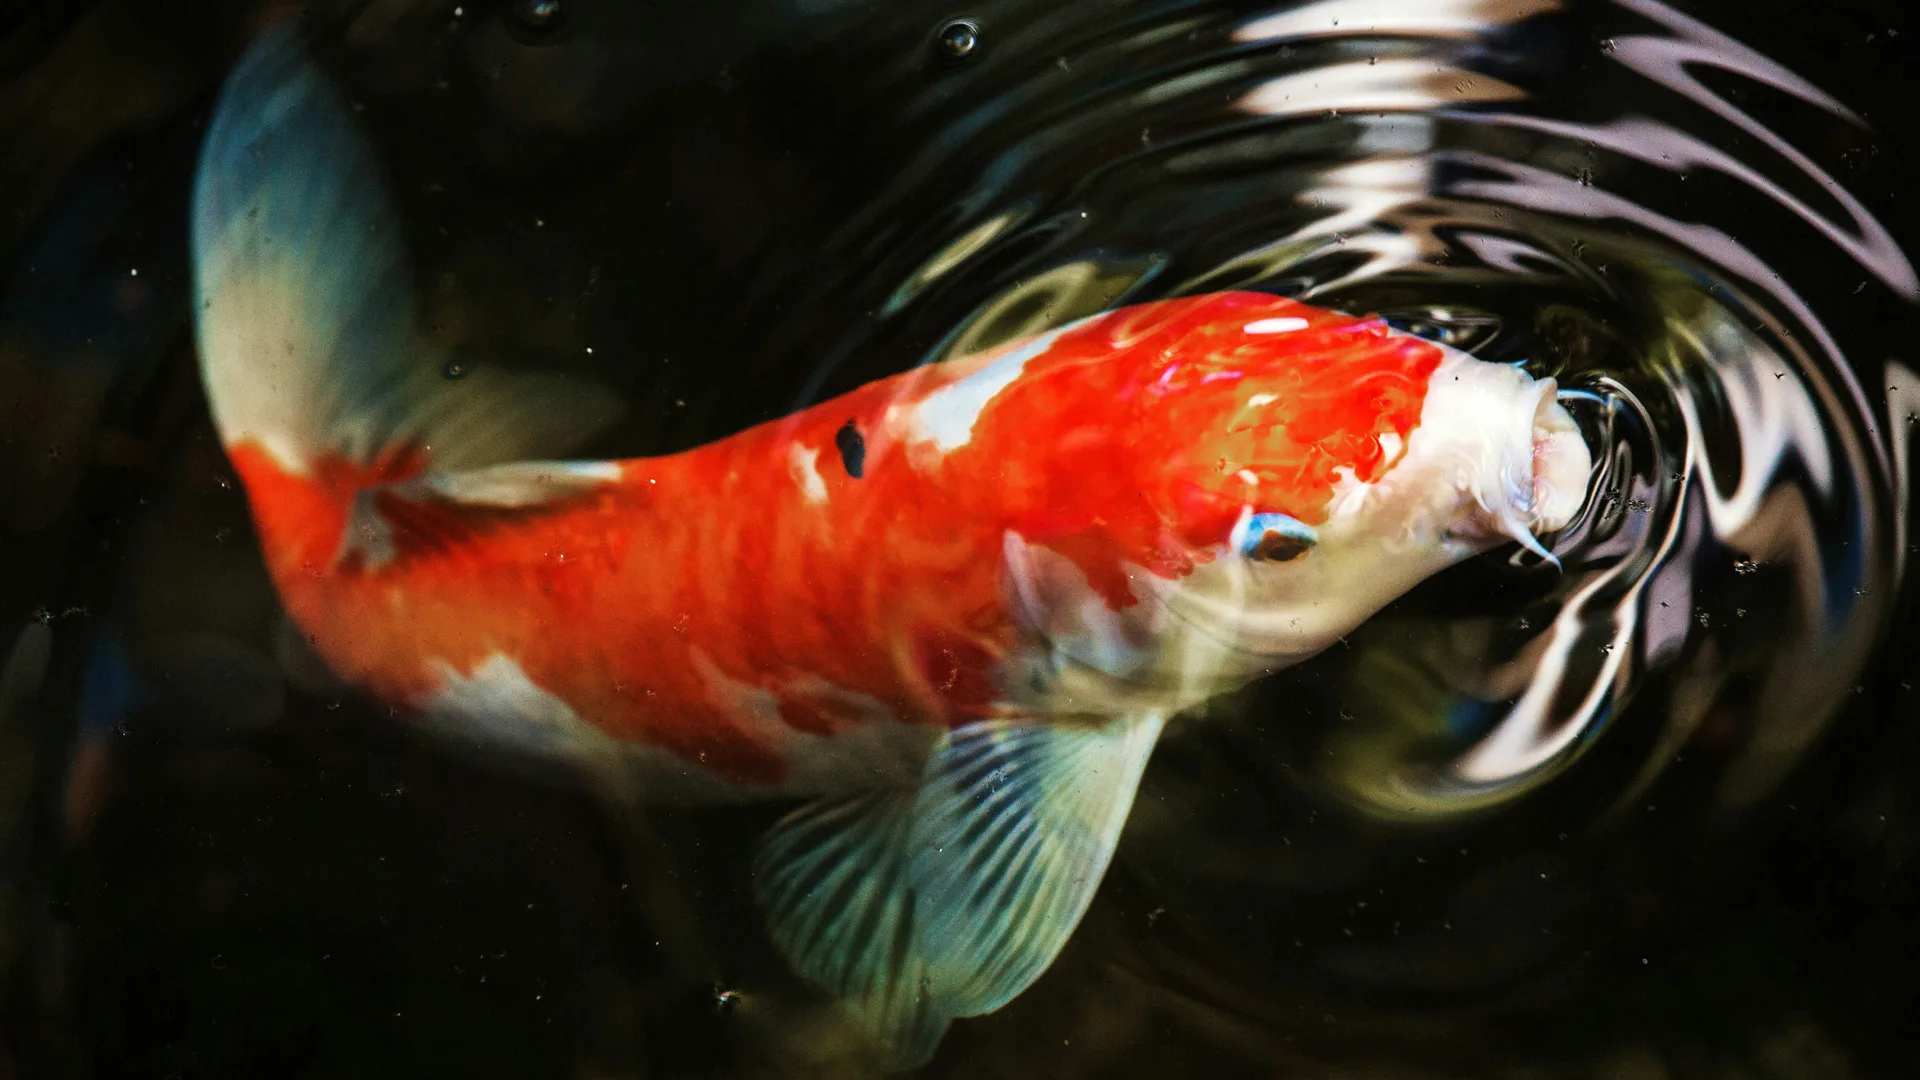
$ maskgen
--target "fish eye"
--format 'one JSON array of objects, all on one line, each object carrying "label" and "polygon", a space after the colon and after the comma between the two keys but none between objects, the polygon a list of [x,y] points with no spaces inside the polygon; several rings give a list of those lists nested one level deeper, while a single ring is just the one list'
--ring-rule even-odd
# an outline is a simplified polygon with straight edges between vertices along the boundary
[{"label": "fish eye", "polygon": [[1310,526],[1284,513],[1269,512],[1251,515],[1240,529],[1237,546],[1242,555],[1251,560],[1265,562],[1284,562],[1296,559],[1310,551],[1317,543],[1317,532]]},{"label": "fish eye", "polygon": [[1278,562],[1290,561],[1308,552],[1313,545],[1298,537],[1276,531],[1267,531],[1260,536],[1248,557],[1257,561]]}]

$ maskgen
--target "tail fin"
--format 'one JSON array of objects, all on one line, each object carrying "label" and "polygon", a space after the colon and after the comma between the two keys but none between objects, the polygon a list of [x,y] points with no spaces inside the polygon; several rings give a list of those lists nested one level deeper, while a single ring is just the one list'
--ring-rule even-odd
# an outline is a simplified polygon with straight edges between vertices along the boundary
[{"label": "tail fin", "polygon": [[458,381],[444,377],[442,363],[420,341],[402,235],[372,148],[354,124],[345,103],[290,29],[265,34],[244,57],[225,87],[202,152],[191,211],[197,325],[203,378],[219,434],[228,447],[254,442],[290,474],[306,475],[327,458],[368,467],[401,449],[435,473],[566,453],[617,415],[613,400],[597,389],[547,376],[480,368]]}]

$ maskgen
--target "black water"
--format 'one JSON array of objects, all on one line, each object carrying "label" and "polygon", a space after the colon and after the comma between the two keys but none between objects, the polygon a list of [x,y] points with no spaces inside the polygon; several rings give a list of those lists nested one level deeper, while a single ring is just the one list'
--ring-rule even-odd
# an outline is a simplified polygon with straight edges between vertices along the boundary
[{"label": "black water", "polygon": [[[470,364],[572,370],[618,388],[630,411],[589,457],[688,447],[915,364],[1127,302],[1223,288],[1258,288],[1358,311],[1560,379],[1605,463],[1587,511],[1552,545],[1561,570],[1501,554],[1435,578],[1318,660],[1260,683],[1177,729],[1157,754],[1107,886],[1053,972],[1004,1011],[954,1028],[933,1074],[1900,1078],[1920,1063],[1901,993],[1920,953],[1920,815],[1907,443],[1919,404],[1914,121],[1906,110],[1920,24],[1894,0],[1661,5],[1648,0],[1329,0],[1320,4],[1014,3],[968,7],[848,0],[659,5],[580,0],[338,2],[305,5],[315,39],[391,163],[432,334]],[[124,2],[0,8],[0,1076],[842,1076],[858,1071],[764,941],[746,889],[747,852],[780,807],[652,814],[624,823],[565,785],[449,757],[291,650],[235,484],[204,416],[186,318],[185,198],[199,134],[218,82],[257,26],[299,5]]]}]

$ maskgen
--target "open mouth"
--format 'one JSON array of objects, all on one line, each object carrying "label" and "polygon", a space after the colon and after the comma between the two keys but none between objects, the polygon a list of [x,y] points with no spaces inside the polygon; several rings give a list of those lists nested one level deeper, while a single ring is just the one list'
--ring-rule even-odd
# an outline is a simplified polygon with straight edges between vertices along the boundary
[{"label": "open mouth", "polygon": [[1489,514],[1495,531],[1519,542],[1523,547],[1549,562],[1558,563],[1538,537],[1561,530],[1572,521],[1585,501],[1592,460],[1577,423],[1559,401],[1557,382],[1549,378],[1531,382],[1522,393],[1533,398],[1529,409],[1522,397],[1523,414],[1531,419],[1526,428],[1514,431],[1496,472],[1485,477],[1490,482],[1479,490],[1478,503]]},{"label": "open mouth", "polygon": [[1551,378],[1539,382],[1539,394],[1533,415],[1531,447],[1532,466],[1529,504],[1526,510],[1531,531],[1537,534],[1557,531],[1571,522],[1585,501],[1591,469],[1590,453],[1577,423],[1557,398],[1557,385]]}]

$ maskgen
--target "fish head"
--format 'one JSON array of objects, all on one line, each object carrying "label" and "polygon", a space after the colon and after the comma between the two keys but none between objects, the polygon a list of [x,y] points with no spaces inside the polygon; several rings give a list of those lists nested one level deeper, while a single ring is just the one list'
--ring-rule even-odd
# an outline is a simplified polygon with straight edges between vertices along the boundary
[{"label": "fish head", "polygon": [[[1030,404],[1010,432],[1065,430],[1048,446],[1046,499],[1006,537],[1005,572],[1010,610],[1037,645],[1004,683],[1048,686],[1082,704],[1136,692],[1188,701],[1316,655],[1427,577],[1475,555],[1514,541],[1552,562],[1541,538],[1570,524],[1586,501],[1591,460],[1582,431],[1560,401],[1556,382],[1398,331],[1379,318],[1357,318],[1280,298],[1242,292],[1124,310],[1066,333],[1039,355],[1057,361],[1016,385]],[[995,491],[1014,490],[1035,471],[995,462]]]},{"label": "fish head", "polygon": [[1512,541],[1557,565],[1540,538],[1571,524],[1586,501],[1592,458],[1580,428],[1561,401],[1555,381],[1413,338],[1426,361],[1385,370],[1362,366],[1340,376],[1350,387],[1377,381],[1382,390],[1329,397],[1344,414],[1334,419],[1286,402],[1283,390],[1303,388],[1297,372],[1275,370],[1276,390],[1260,393],[1252,376],[1240,398],[1287,414],[1270,432],[1248,422],[1245,408],[1216,430],[1215,445],[1194,457],[1246,461],[1223,480],[1217,463],[1203,488],[1214,496],[1213,528],[1218,529],[1220,503],[1238,503],[1232,521],[1183,577],[1140,575],[1167,627],[1199,632],[1232,658],[1216,665],[1226,672],[1275,670],[1326,649],[1385,605],[1440,570]]}]

